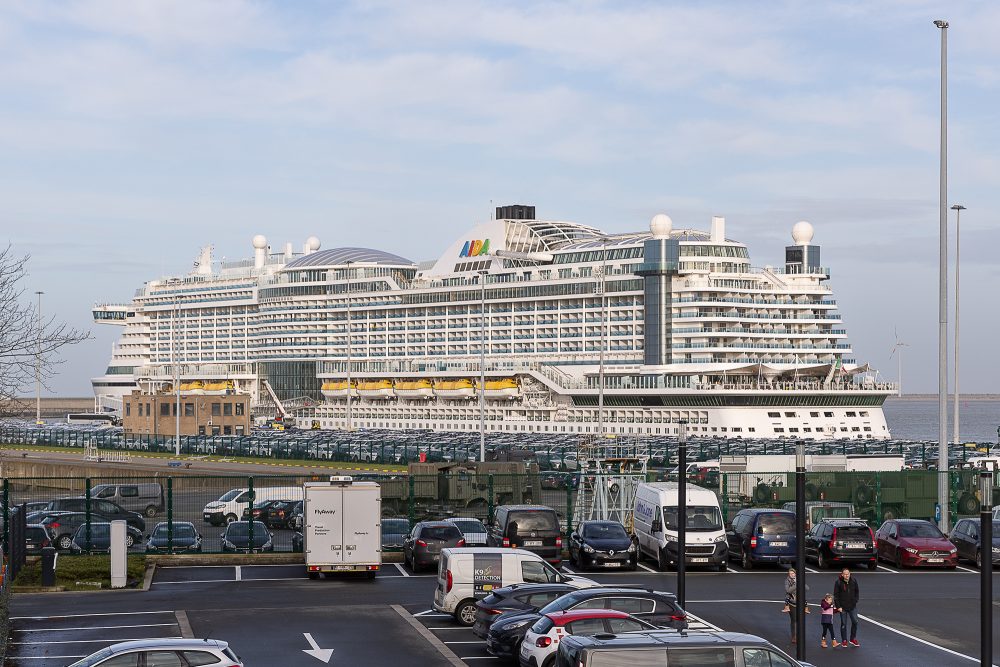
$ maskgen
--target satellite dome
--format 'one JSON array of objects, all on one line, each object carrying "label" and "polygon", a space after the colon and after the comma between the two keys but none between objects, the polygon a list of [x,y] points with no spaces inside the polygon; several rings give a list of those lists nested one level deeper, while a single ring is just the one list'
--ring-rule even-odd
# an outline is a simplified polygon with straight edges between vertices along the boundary
[{"label": "satellite dome", "polygon": [[672,230],[672,220],[668,215],[661,213],[654,215],[650,223],[650,230],[654,238],[668,238]]},{"label": "satellite dome", "polygon": [[793,227],[791,234],[794,242],[798,245],[806,245],[812,241],[814,234],[813,226],[809,222],[803,221],[798,221]]},{"label": "satellite dome", "polygon": [[253,247],[256,249],[267,249],[267,241],[265,236],[257,234],[259,235],[254,236],[252,240]]},{"label": "satellite dome", "polygon": [[311,251],[315,251],[320,249],[321,245],[320,239],[315,236],[311,236],[306,240],[306,244]]}]

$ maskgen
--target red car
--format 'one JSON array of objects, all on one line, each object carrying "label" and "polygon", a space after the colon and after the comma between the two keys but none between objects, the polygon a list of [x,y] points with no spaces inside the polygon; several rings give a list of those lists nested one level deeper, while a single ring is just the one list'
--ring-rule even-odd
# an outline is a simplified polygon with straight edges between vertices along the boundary
[{"label": "red car", "polygon": [[910,567],[946,567],[953,570],[958,564],[958,554],[955,546],[933,523],[924,520],[906,519],[896,519],[885,522],[876,533],[876,548],[878,559],[895,564],[897,568]]}]

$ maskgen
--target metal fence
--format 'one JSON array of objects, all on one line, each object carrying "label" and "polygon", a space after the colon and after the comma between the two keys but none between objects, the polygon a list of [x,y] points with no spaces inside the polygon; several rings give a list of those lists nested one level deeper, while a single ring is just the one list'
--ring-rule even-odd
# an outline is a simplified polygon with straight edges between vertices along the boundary
[{"label": "metal fence", "polygon": [[[458,462],[479,460],[479,433],[411,431],[324,431],[290,431],[282,433],[257,433],[245,436],[180,436],[180,454],[186,456],[220,456],[293,460],[404,464],[420,461],[435,462]],[[67,428],[38,428],[0,423],[0,444],[54,446],[171,454],[175,452],[175,439],[169,436],[146,434],[129,434],[117,429]],[[541,470],[575,471],[580,459],[581,438],[570,434],[542,433],[523,434],[487,433],[486,450],[493,452],[508,447],[529,449]],[[807,454],[896,454],[905,456],[908,464],[922,466],[936,463],[937,444],[924,442],[856,440],[807,441]],[[700,437],[688,442],[690,460],[708,460],[724,455],[795,454],[795,440],[751,440]],[[676,463],[676,439],[664,436],[624,437],[648,456],[650,468],[667,467]],[[951,464],[958,465],[988,445],[954,446],[950,449]]]}]

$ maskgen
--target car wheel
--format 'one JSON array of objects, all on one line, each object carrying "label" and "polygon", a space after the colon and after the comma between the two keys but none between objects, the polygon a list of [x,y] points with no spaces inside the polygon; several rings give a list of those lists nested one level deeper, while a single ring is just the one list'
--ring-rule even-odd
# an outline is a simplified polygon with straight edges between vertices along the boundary
[{"label": "car wheel", "polygon": [[158,509],[154,506],[149,506],[145,509],[144,513],[146,517],[151,518],[156,516]]},{"label": "car wheel", "polygon": [[476,609],[475,602],[471,600],[466,600],[457,607],[454,614],[456,620],[459,624],[470,628],[475,622],[476,614]]},{"label": "car wheel", "polygon": [[982,558],[981,551],[977,549],[976,553],[975,562],[976,566],[978,569],[982,569]]},{"label": "car wheel", "polygon": [[903,561],[901,552],[897,548],[896,555],[894,563],[897,568],[901,570],[903,569]]},{"label": "car wheel", "polygon": [[548,656],[542,664],[542,667],[554,667],[555,663],[556,655],[554,654],[549,656]]},{"label": "car wheel", "polygon": [[724,572],[728,571],[728,558],[721,561],[718,565],[718,571],[720,572]]},{"label": "car wheel", "polygon": [[135,537],[127,532],[125,540],[126,546],[128,548],[132,548],[135,543]]},{"label": "car wheel", "polygon": [[868,569],[873,571],[877,569],[878,566],[877,559],[868,563]]},{"label": "car wheel", "polygon": [[665,557],[662,549],[659,549],[657,556],[657,566],[658,570],[662,571],[666,571],[668,568],[668,563]]},{"label": "car wheel", "polygon": [[746,549],[742,549],[741,567],[746,570],[751,570],[753,567],[753,563],[752,559]]},{"label": "car wheel", "polygon": [[819,569],[827,569],[828,565],[825,557],[821,549],[817,553],[817,565]]},{"label": "car wheel", "polygon": [[236,514],[227,514],[225,517],[225,524],[229,524],[235,522],[239,519]]},{"label": "car wheel", "polygon": [[310,572],[309,571],[308,576],[310,580],[315,580],[319,579],[320,573],[316,572]]},{"label": "car wheel", "polygon": [[67,535],[61,535],[57,540],[58,547],[63,550],[69,550],[72,545],[72,540],[71,536]]}]

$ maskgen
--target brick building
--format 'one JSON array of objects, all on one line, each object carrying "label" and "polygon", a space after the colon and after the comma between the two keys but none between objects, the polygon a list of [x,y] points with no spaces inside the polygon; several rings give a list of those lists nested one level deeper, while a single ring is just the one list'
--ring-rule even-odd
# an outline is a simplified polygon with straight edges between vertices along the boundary
[{"label": "brick building", "polygon": [[[250,395],[231,393],[221,395],[182,394],[180,396],[180,434],[185,435],[240,435],[249,434],[252,423],[250,411]],[[123,425],[126,433],[169,435],[175,435],[177,398],[175,394],[142,394],[137,392],[123,397]]]}]

